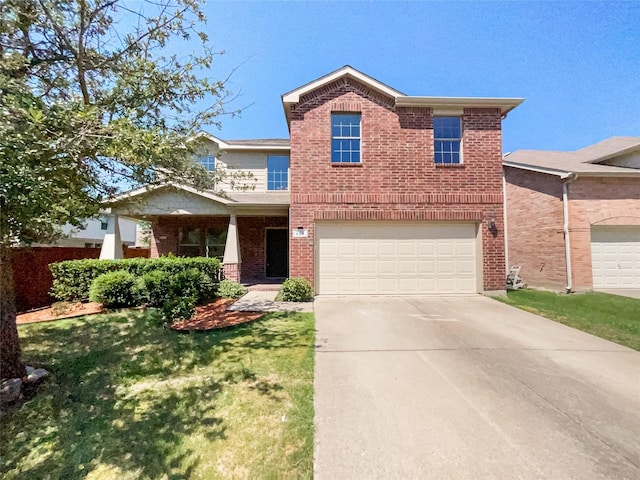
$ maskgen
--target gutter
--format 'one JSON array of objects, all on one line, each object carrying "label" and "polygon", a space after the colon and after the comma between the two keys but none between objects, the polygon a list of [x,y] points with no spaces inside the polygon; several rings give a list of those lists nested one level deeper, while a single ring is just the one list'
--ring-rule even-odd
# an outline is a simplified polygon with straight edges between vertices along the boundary
[{"label": "gutter", "polygon": [[562,176],[565,180],[562,184],[563,206],[564,223],[563,227],[565,246],[565,251],[566,273],[567,280],[566,293],[571,293],[573,288],[572,281],[571,251],[570,242],[568,196],[568,185],[578,179],[578,173],[569,172],[566,176]]}]

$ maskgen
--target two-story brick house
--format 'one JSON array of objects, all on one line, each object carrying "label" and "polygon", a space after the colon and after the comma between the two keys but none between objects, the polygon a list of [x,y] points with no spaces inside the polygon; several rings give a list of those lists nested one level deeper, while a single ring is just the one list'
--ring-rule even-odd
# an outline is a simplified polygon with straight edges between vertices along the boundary
[{"label": "two-story brick house", "polygon": [[504,289],[505,269],[501,135],[501,120],[523,100],[506,98],[464,98],[407,96],[352,68],[347,66],[281,96],[290,133],[290,140],[223,141],[205,134],[201,137],[209,152],[201,161],[252,170],[254,189],[242,192],[229,191],[225,197],[180,185],[168,185],[151,191],[142,189],[122,197],[112,206],[115,213],[152,219],[152,254],[219,255],[224,258],[226,276],[248,282],[271,277],[302,276],[313,282],[315,294],[444,294],[473,293]]}]

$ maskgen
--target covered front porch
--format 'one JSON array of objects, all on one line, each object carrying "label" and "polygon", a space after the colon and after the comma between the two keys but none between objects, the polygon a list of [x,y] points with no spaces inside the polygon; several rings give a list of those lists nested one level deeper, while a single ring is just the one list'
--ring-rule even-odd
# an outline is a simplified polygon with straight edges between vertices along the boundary
[{"label": "covered front porch", "polygon": [[225,278],[244,283],[253,283],[288,277],[288,216],[242,216],[230,215],[226,216],[162,216],[151,218],[150,256],[155,257],[171,254],[178,256],[195,256],[216,257],[223,261]]},{"label": "covered front porch", "polygon": [[287,192],[261,193],[246,192],[229,194],[223,197],[211,192],[204,192],[178,185],[166,185],[153,189],[143,189],[124,195],[113,202],[110,210],[113,215],[122,215],[151,222],[150,257],[156,257],[170,254],[189,257],[198,256],[219,258],[223,264],[225,278],[248,284],[272,281],[289,277],[289,198]]}]

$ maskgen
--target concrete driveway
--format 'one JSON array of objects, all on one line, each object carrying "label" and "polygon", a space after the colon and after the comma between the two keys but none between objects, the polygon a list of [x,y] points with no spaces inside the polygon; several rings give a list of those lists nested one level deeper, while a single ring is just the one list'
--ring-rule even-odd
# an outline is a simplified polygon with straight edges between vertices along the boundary
[{"label": "concrete driveway", "polygon": [[317,324],[315,383],[316,433],[315,475],[321,479],[419,478],[424,479],[640,479],[640,353],[480,296],[463,297],[433,297],[317,298],[314,305]]}]

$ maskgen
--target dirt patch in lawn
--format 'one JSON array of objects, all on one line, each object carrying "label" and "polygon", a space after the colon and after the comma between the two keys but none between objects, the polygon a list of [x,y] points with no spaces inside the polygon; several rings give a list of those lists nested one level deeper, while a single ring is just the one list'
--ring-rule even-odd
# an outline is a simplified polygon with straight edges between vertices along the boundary
[{"label": "dirt patch in lawn", "polygon": [[16,322],[18,325],[32,323],[55,320],[102,313],[106,311],[101,304],[97,303],[65,302],[61,302],[55,304],[50,307],[17,315]]},{"label": "dirt patch in lawn", "polygon": [[173,324],[171,328],[178,331],[203,331],[224,328],[241,324],[253,321],[261,317],[264,313],[232,311],[227,311],[228,307],[236,301],[232,299],[219,299],[207,305],[196,307],[196,313],[191,319],[180,321]]}]

